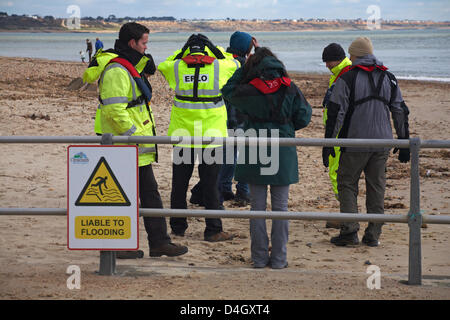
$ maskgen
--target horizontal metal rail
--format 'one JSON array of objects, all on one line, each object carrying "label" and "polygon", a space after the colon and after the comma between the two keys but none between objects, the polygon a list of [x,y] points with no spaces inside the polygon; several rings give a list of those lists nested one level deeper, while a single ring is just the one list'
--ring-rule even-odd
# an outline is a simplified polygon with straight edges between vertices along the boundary
[{"label": "horizontal metal rail", "polygon": [[[191,144],[246,145],[255,145],[259,143],[270,145],[275,143],[281,146],[332,146],[355,147],[392,147],[408,148],[410,144],[410,140],[406,139],[342,139],[308,138],[274,138],[252,137],[233,137],[223,138],[201,137],[179,137],[157,136],[150,137],[138,136],[112,136],[113,143],[138,143],[177,144],[182,143]],[[103,138],[99,136],[0,136],[0,143],[77,143],[81,144],[88,143],[100,144]],[[450,140],[420,140],[420,148],[450,148]]]},{"label": "horizontal metal rail", "polygon": [[[141,217],[193,217],[218,218],[267,219],[309,220],[323,220],[371,222],[408,223],[409,219],[408,215],[376,214],[371,213],[367,214],[341,213],[311,212],[301,212],[259,211],[237,210],[214,210],[192,209],[188,210],[180,209],[158,209],[140,208],[139,211]],[[47,216],[63,216],[67,214],[67,209],[59,208],[0,208],[0,216],[5,215],[17,216],[21,215],[36,216],[40,215]],[[450,224],[450,216],[446,216],[422,215],[424,223],[435,224]]]},{"label": "horizontal metal rail", "polygon": [[[139,209],[140,216],[189,217],[222,218],[254,218],[304,220],[366,221],[379,222],[408,223],[409,229],[409,260],[408,285],[420,285],[422,277],[421,230],[422,223],[439,224],[450,224],[450,216],[438,216],[422,215],[420,208],[420,180],[419,169],[420,149],[427,148],[450,148],[450,140],[422,140],[417,137],[409,139],[329,139],[307,138],[271,138],[248,136],[237,136],[224,138],[204,137],[178,137],[156,136],[152,137],[134,136],[113,136],[109,133],[102,136],[0,136],[0,143],[36,143],[93,144],[109,145],[116,143],[185,144],[189,145],[204,144],[250,146],[264,145],[287,146],[305,146],[328,147],[335,146],[348,147],[395,148],[409,148],[411,153],[410,182],[410,207],[407,215],[336,213],[312,212],[285,212],[243,211],[162,209]],[[0,215],[67,215],[67,209],[35,208],[0,208]],[[115,265],[115,253],[111,251],[101,251],[100,260],[100,275],[110,275],[114,273]]]}]

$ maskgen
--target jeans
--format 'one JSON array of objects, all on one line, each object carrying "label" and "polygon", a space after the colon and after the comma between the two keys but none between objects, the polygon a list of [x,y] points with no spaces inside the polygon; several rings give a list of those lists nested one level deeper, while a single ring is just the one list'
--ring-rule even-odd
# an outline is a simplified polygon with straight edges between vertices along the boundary
[{"label": "jeans", "polygon": [[[237,159],[237,146],[231,147],[225,147],[223,151],[223,163],[222,167],[220,171],[218,182],[218,186],[220,197],[221,203],[223,200],[222,193],[227,192],[232,192],[232,182],[234,175]],[[236,186],[236,190],[238,195],[249,195],[249,188],[247,183],[238,182]],[[228,163],[226,160],[226,151],[228,148],[232,148],[234,156],[233,163]]]},{"label": "jeans", "polygon": [[[191,153],[188,163],[173,164],[172,186],[171,197],[171,209],[187,209],[187,204],[186,197],[190,179],[192,175],[195,163],[196,152],[204,155],[205,149],[184,148],[174,147],[174,158],[176,153],[181,156],[187,152]],[[202,190],[208,190],[208,196],[204,198],[205,209],[215,210],[219,209],[219,197],[217,187],[217,179],[221,165],[216,163],[210,164],[206,164],[201,162],[198,166],[198,170],[200,178],[200,186]],[[207,237],[222,232],[222,223],[220,218],[205,218],[206,226],[203,236]],[[173,232],[177,234],[183,234],[188,227],[187,219],[184,217],[170,217],[170,224]]]},{"label": "jeans", "polygon": [[[277,219],[272,220],[271,238],[272,249],[269,257],[269,239],[267,234],[266,219],[250,219],[251,251],[251,257],[255,267],[264,267],[270,263],[273,268],[284,268],[287,264],[287,250],[286,246],[288,241],[289,221]],[[272,211],[287,211],[288,207],[289,185],[280,186],[272,185],[270,187]],[[258,185],[250,184],[251,206],[251,211],[265,211],[267,204],[267,185]]]}]

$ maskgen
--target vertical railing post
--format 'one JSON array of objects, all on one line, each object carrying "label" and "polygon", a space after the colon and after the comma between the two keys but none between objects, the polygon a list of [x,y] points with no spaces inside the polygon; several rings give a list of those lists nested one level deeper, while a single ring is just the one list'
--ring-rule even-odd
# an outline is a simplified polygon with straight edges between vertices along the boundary
[{"label": "vertical railing post", "polygon": [[420,208],[420,179],[419,164],[420,138],[411,138],[410,141],[411,163],[411,170],[410,175],[411,179],[410,192],[410,209],[408,214],[409,238],[409,261],[408,284],[411,285],[421,285],[422,281],[421,233],[422,219]]},{"label": "vertical railing post", "polygon": [[[100,252],[100,259],[99,274],[102,275],[111,275],[115,274],[116,270],[116,252],[114,251],[109,251],[103,250],[101,251]],[[114,144],[112,139],[113,135],[109,133],[107,133],[102,135],[101,145],[110,145]]]}]

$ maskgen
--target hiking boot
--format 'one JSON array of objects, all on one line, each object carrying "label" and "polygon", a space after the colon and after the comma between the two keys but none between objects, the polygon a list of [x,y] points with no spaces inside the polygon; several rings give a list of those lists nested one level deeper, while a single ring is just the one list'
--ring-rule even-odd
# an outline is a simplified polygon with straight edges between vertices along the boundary
[{"label": "hiking boot", "polygon": [[203,201],[202,196],[200,196],[196,194],[192,193],[191,197],[189,201],[191,204],[195,204],[200,206],[204,206],[204,202]]},{"label": "hiking boot", "polygon": [[188,248],[185,246],[179,245],[172,243],[168,243],[158,247],[154,248],[150,248],[150,257],[159,257],[165,255],[169,257],[179,256],[184,254],[188,252]]},{"label": "hiking boot", "polygon": [[131,250],[128,250],[124,251],[116,251],[116,258],[119,259],[138,259],[143,258],[144,254],[145,253],[141,250],[137,250],[129,251]]},{"label": "hiking boot", "polygon": [[224,201],[226,201],[231,200],[235,198],[235,194],[234,196],[233,192],[229,191],[225,192],[222,192],[222,196]]},{"label": "hiking boot", "polygon": [[172,232],[171,233],[176,236],[180,237],[184,237],[185,235],[185,233],[183,232],[176,232],[172,230]]},{"label": "hiking boot", "polygon": [[359,243],[357,232],[353,232],[353,233],[346,234],[344,235],[340,234],[337,236],[331,238],[330,242],[336,245],[337,246],[356,245],[360,244]]},{"label": "hiking boot", "polygon": [[362,239],[362,243],[366,244],[368,246],[373,247],[377,247],[379,245],[379,241],[371,238],[365,235],[364,235]]},{"label": "hiking boot", "polygon": [[212,242],[216,242],[232,240],[234,237],[234,236],[226,232],[222,231],[211,236],[205,236],[204,240],[207,241]]},{"label": "hiking boot", "polygon": [[326,228],[340,229],[340,222],[336,221],[327,221],[325,227]]},{"label": "hiking boot", "polygon": [[244,194],[237,193],[234,199],[235,204],[239,206],[240,207],[244,207],[250,204],[250,198],[248,195]]}]

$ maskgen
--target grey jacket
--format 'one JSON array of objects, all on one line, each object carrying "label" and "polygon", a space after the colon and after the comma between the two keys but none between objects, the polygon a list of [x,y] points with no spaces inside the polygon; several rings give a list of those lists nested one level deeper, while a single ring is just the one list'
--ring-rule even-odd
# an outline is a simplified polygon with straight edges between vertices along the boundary
[{"label": "grey jacket", "polygon": [[[336,137],[341,138],[366,139],[393,139],[390,115],[391,113],[397,135],[399,139],[409,138],[408,119],[409,110],[403,100],[402,95],[395,78],[390,72],[378,70],[376,66],[384,66],[374,55],[367,55],[355,61],[352,65],[374,66],[374,71],[368,72],[359,68],[355,68],[342,75],[337,81],[328,105],[328,116],[325,137],[330,138]],[[355,152],[371,152],[388,150],[390,148],[346,148],[342,151]],[[384,76],[382,82],[380,76]]]}]

